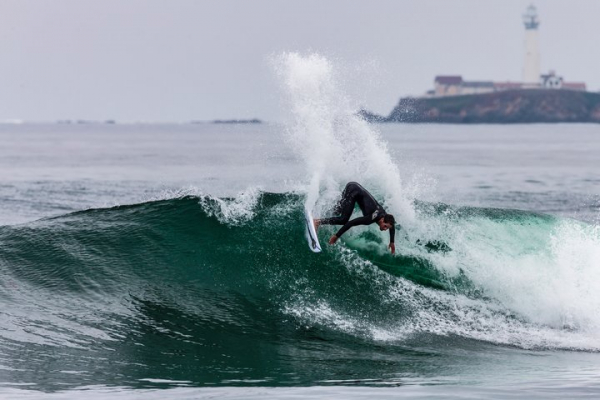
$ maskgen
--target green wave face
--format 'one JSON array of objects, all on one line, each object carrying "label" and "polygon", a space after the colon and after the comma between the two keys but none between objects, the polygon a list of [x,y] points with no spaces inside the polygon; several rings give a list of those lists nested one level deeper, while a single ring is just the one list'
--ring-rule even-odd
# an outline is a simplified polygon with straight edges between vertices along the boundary
[{"label": "green wave face", "polygon": [[[442,205],[417,204],[417,223],[398,232],[396,257],[387,253],[387,236],[372,227],[352,229],[338,246],[326,246],[320,255],[310,252],[304,238],[303,198],[295,194],[261,194],[233,199],[187,197],[105,209],[84,211],[25,225],[0,228],[0,270],[4,277],[0,291],[5,329],[0,332],[1,353],[21,375],[18,380],[27,381],[29,373],[47,374],[47,382],[81,383],[80,377],[55,376],[57,370],[91,371],[88,382],[138,386],[146,385],[140,379],[158,377],[198,384],[306,384],[348,377],[342,359],[347,357],[358,365],[354,372],[413,373],[416,367],[405,361],[448,341],[474,340],[530,348],[596,348],[597,318],[593,308],[600,304],[582,275],[590,272],[600,239],[596,227],[536,214],[505,210],[455,209]],[[27,357],[35,357],[49,367],[36,372],[27,367]],[[562,284],[564,308],[554,308],[557,284]],[[318,234],[323,245],[333,231],[323,227]],[[591,304],[584,311],[573,312],[584,300]],[[424,376],[441,373],[422,367]],[[93,369],[85,364],[91,356],[95,360]]]}]

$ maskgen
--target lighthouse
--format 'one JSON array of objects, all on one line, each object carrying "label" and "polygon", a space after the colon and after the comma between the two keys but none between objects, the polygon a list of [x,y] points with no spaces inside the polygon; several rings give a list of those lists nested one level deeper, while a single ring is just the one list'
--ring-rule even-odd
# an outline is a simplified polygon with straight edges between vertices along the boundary
[{"label": "lighthouse", "polygon": [[540,74],[540,56],[538,38],[538,34],[539,20],[536,8],[533,4],[528,7],[526,12],[523,16],[523,20],[526,32],[525,35],[525,56],[523,70],[523,83],[528,86],[536,86],[539,84]]}]

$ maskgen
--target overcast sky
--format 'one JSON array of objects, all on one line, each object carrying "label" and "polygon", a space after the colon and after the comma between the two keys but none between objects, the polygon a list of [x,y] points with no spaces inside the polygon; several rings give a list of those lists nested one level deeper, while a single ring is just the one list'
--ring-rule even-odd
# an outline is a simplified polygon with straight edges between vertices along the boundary
[{"label": "overcast sky", "polygon": [[[356,102],[373,111],[387,115],[401,96],[421,94],[432,87],[436,74],[460,74],[468,80],[520,80],[523,61],[524,28],[520,18],[531,0],[371,0],[367,1],[337,0],[197,0],[0,0],[0,120],[114,119],[118,121],[179,121],[258,117],[267,120],[277,120],[282,114],[282,103],[276,75],[268,61],[270,56],[284,51],[317,52],[330,58],[343,73],[346,84],[345,90]],[[600,90],[600,0],[536,0],[535,4],[540,14],[540,42],[542,71],[554,69],[568,81],[585,81],[589,90]]]}]

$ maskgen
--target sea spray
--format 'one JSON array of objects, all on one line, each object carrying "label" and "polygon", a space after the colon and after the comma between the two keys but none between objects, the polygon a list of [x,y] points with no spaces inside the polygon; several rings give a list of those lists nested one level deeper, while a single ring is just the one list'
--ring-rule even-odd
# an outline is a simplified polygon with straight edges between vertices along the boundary
[{"label": "sea spray", "polygon": [[285,90],[291,114],[290,120],[287,125],[289,142],[305,163],[308,182],[306,204],[309,208],[316,208],[317,214],[326,213],[340,196],[341,191],[347,182],[354,181],[360,182],[379,197],[389,212],[398,216],[398,220],[406,223],[414,217],[412,205],[413,193],[403,183],[403,178],[391,157],[386,145],[376,130],[357,115],[357,109],[353,108],[343,90],[344,84],[340,79],[332,62],[328,59],[318,54],[301,55],[297,53],[285,53],[276,58],[275,64]]}]

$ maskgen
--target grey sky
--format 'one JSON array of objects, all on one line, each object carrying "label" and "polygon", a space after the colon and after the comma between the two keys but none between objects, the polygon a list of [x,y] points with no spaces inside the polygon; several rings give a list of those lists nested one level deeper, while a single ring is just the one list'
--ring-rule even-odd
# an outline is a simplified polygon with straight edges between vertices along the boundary
[{"label": "grey sky", "polygon": [[[119,121],[180,121],[255,117],[271,120],[280,118],[282,106],[276,77],[268,63],[269,56],[284,51],[317,52],[332,59],[343,71],[347,84],[346,90],[355,101],[374,111],[387,114],[402,95],[422,93],[431,87],[435,74],[462,74],[465,79],[521,80],[524,31],[520,17],[531,0],[433,0],[387,1],[316,0],[302,1],[268,0],[242,1],[217,0],[195,1],[168,0],[0,0],[0,120],[115,119]],[[591,90],[600,90],[600,0],[536,0],[540,18],[541,63],[543,72],[553,68],[568,81],[585,81]]]}]

